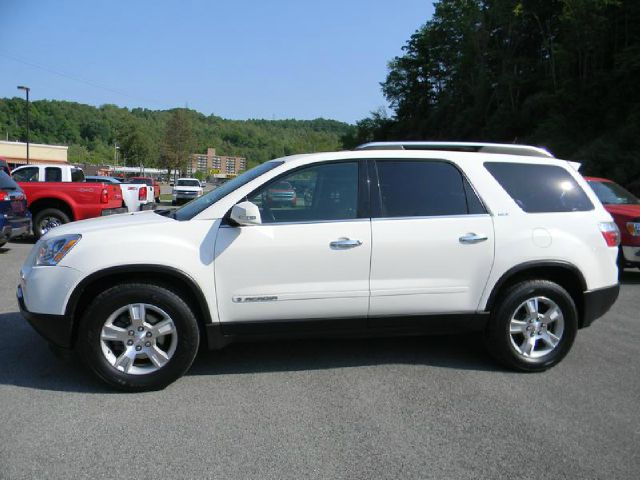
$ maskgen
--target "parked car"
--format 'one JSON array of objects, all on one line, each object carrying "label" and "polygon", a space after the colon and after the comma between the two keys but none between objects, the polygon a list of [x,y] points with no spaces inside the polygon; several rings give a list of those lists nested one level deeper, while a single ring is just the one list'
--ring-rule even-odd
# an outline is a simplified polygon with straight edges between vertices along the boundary
[{"label": "parked car", "polygon": [[25,194],[16,182],[2,170],[0,170],[0,246],[1,248],[8,240],[31,232],[31,215],[27,207],[27,202]]},{"label": "parked car", "polygon": [[126,208],[122,207],[123,200],[120,186],[107,183],[86,183],[82,168],[66,165],[25,165],[12,170],[12,176],[25,193],[27,197],[29,209],[33,217],[33,233],[38,239],[51,229],[72,221],[126,212]]},{"label": "parked car", "polygon": [[172,193],[172,205],[176,205],[185,202],[190,201],[203,195],[203,189],[198,179],[192,178],[180,178],[176,180],[175,184],[170,185],[174,187]]},{"label": "parked car", "polygon": [[[201,343],[217,349],[231,342],[281,336],[378,335],[473,332],[499,362],[515,370],[538,373],[555,365],[569,352],[579,329],[586,327],[608,310],[618,296],[617,254],[620,235],[615,223],[575,168],[566,161],[543,156],[437,150],[395,150],[381,149],[292,156],[263,163],[181,208],[91,220],[65,226],[39,241],[22,267],[17,296],[22,313],[40,334],[59,347],[74,348],[98,377],[116,388],[132,391],[162,388],[187,372]],[[272,209],[259,201],[273,186],[303,180],[314,190],[309,200],[290,208]]]},{"label": "parked car", "polygon": [[141,183],[123,183],[119,180],[113,177],[105,176],[86,176],[85,181],[92,183],[108,183],[120,186],[123,198],[123,203],[129,212],[133,212],[155,208],[154,195],[154,188]]},{"label": "parked car", "polygon": [[278,182],[266,191],[262,199],[267,205],[276,207],[277,206],[290,206],[295,207],[297,200],[296,192],[290,182]]},{"label": "parked car", "polygon": [[619,269],[627,268],[640,267],[640,199],[613,181],[604,178],[586,177],[587,181],[607,211],[611,214],[621,233],[621,244],[618,259]]},{"label": "parked car", "polygon": [[154,201],[159,204],[160,200],[161,188],[157,180],[150,177],[131,177],[123,181],[123,183],[144,184],[148,186],[153,188],[154,194]]},{"label": "parked car", "polygon": [[0,171],[4,171],[6,174],[10,175],[11,172],[7,162],[5,159],[1,158],[0,159]]}]

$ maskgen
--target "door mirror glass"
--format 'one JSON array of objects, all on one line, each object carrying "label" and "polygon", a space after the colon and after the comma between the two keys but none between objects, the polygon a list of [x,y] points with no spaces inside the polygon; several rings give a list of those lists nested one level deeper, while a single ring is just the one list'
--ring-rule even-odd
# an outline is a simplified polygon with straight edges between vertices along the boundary
[{"label": "door mirror glass", "polygon": [[257,225],[261,224],[261,215],[258,206],[251,202],[245,201],[233,206],[230,216],[231,220],[240,225]]}]

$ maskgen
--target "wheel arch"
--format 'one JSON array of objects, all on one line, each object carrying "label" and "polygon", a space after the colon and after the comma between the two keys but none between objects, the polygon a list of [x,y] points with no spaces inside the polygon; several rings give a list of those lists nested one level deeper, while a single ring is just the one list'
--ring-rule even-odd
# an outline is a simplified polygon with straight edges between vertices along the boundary
[{"label": "wheel arch", "polygon": [[485,306],[485,311],[491,311],[502,293],[511,286],[522,281],[537,279],[547,280],[552,281],[563,287],[571,296],[577,308],[579,317],[579,328],[583,326],[585,306],[584,305],[584,293],[587,289],[586,280],[578,268],[569,262],[557,260],[541,260],[522,263],[511,268],[504,273],[495,284],[489,296]]},{"label": "wheel arch", "polygon": [[32,202],[28,207],[33,217],[34,217],[41,211],[48,208],[54,208],[62,211],[73,221],[76,217],[74,210],[71,204],[62,199],[54,198],[41,198]]},{"label": "wheel arch", "polygon": [[178,269],[169,266],[149,264],[136,264],[111,267],[93,273],[86,277],[75,287],[70,296],[65,311],[65,316],[73,320],[71,345],[75,344],[80,319],[93,298],[99,293],[110,287],[120,283],[142,281],[168,287],[180,294],[187,303],[191,307],[196,318],[202,335],[206,340],[207,330],[206,326],[212,324],[212,317],[204,294],[194,279],[186,273]]}]

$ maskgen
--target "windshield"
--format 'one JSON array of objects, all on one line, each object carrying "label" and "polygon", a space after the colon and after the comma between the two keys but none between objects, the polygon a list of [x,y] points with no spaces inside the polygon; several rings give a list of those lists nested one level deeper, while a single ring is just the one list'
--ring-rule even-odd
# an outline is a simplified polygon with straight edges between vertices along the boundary
[{"label": "windshield", "polygon": [[200,181],[196,180],[177,180],[176,185],[177,186],[197,187],[200,187]]},{"label": "windshield", "polygon": [[640,200],[618,184],[612,182],[588,181],[589,184],[596,194],[596,195],[603,204],[626,205],[635,205],[640,204]]},{"label": "windshield", "polygon": [[199,198],[192,201],[175,211],[174,216],[177,220],[189,220],[235,190],[282,164],[282,161],[270,161],[259,165],[249,170]]},{"label": "windshield", "polygon": [[10,190],[14,190],[19,188],[15,181],[1,169],[0,170],[0,189]]}]

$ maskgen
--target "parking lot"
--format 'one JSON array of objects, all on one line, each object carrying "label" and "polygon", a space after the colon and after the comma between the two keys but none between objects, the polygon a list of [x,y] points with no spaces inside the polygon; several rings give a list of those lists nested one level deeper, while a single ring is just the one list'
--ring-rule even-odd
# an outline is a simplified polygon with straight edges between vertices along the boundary
[{"label": "parking lot", "polygon": [[637,478],[640,467],[640,271],[625,273],[620,298],[610,313],[579,334],[572,352],[559,366],[543,374],[519,374],[499,369],[486,354],[476,336],[378,339],[313,340],[233,345],[219,352],[201,352],[189,374],[159,393],[123,394],[112,392],[93,378],[75,359],[58,360],[19,314],[14,292],[20,265],[33,245],[29,242],[13,242],[0,251],[0,478],[46,478],[67,476],[73,478],[284,478],[581,478]]}]

